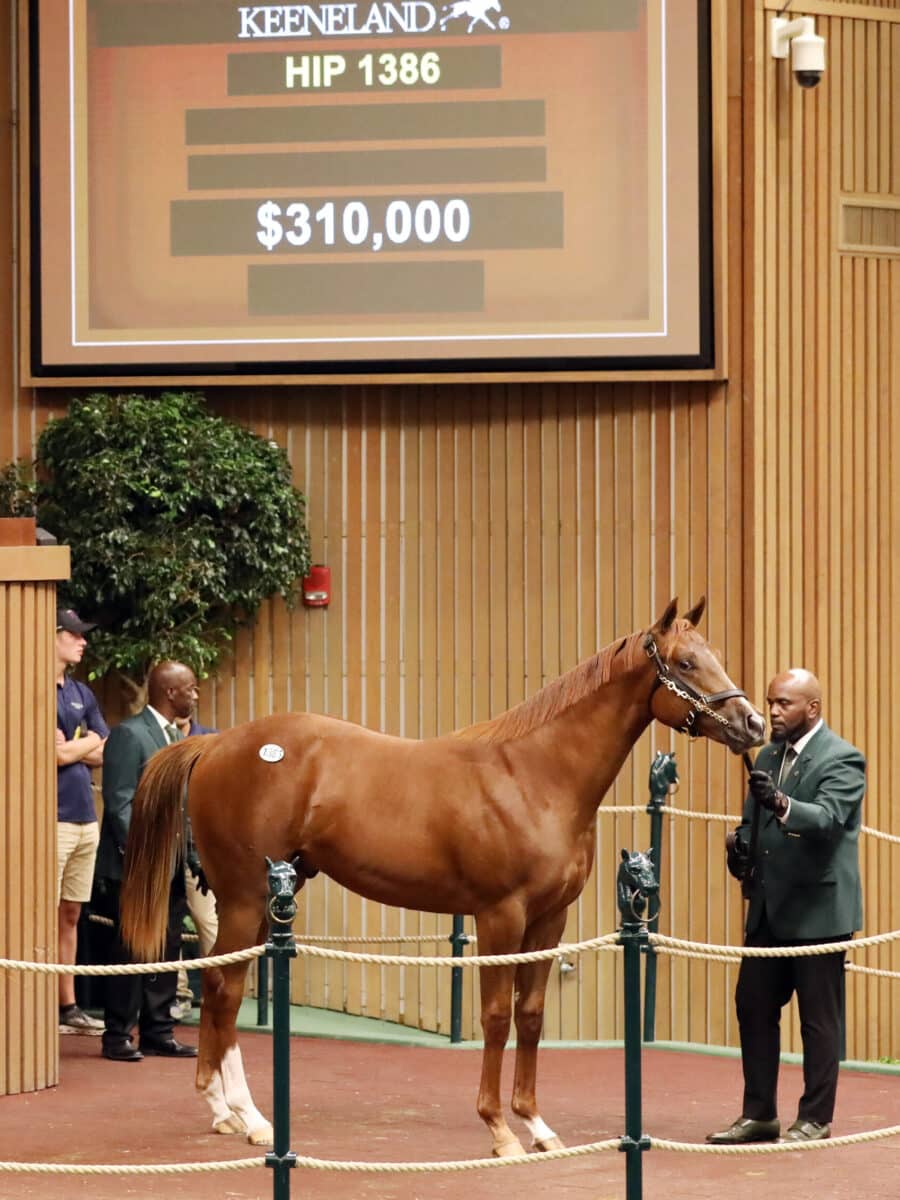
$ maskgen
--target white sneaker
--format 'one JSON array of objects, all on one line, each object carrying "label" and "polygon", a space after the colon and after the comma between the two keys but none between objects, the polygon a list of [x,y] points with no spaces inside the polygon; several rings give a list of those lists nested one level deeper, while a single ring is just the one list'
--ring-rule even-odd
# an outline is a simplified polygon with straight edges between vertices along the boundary
[{"label": "white sneaker", "polygon": [[75,1005],[60,1011],[59,1020],[59,1034],[73,1034],[85,1036],[100,1036],[103,1032],[105,1027],[104,1022],[90,1016]]}]

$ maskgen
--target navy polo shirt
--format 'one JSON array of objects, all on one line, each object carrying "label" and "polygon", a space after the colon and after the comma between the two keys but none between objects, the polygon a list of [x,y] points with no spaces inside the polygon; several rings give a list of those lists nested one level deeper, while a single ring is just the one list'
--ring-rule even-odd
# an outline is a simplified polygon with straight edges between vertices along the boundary
[{"label": "navy polo shirt", "polygon": [[[68,742],[91,731],[103,738],[108,736],[109,730],[102,716],[95,696],[89,687],[66,676],[62,684],[57,684],[57,725]],[[79,823],[94,822],[96,818],[91,786],[91,770],[83,761],[58,767],[58,821]]]},{"label": "navy polo shirt", "polygon": [[202,725],[192,718],[188,734],[187,736],[213,734],[219,732],[216,730]]}]

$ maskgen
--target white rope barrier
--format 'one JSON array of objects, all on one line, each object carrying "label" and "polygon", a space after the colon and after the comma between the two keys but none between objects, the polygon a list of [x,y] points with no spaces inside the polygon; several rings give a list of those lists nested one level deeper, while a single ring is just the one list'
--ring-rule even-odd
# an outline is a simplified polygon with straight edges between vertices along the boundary
[{"label": "white rope barrier", "polygon": [[495,1157],[466,1160],[453,1160],[437,1162],[376,1162],[356,1160],[345,1161],[325,1160],[297,1155],[297,1164],[314,1170],[361,1173],[443,1173],[539,1164],[584,1156],[600,1152],[621,1149],[621,1138],[618,1137],[571,1147],[499,1158]]},{"label": "white rope barrier", "polygon": [[719,946],[695,942],[656,933],[648,934],[649,942],[659,951],[665,953],[684,953],[708,958],[767,957],[803,957],[855,951],[875,945],[886,944],[900,939],[900,930],[852,940],[800,946],[747,947]]},{"label": "white rope barrier", "polygon": [[[577,943],[564,943],[547,950],[515,954],[460,957],[368,954],[322,948],[312,943],[341,942],[389,944],[442,941],[442,935],[383,935],[360,937],[341,935],[311,935],[295,945],[298,955],[380,965],[459,967],[494,966],[538,961],[595,951],[622,950],[617,932]],[[332,1161],[297,1155],[296,1166],[325,1171],[380,1173],[441,1173],[537,1164],[622,1148],[620,1137],[569,1148],[508,1157],[438,1162],[394,1162]],[[737,964],[745,957],[792,957],[856,951],[899,940],[900,930],[853,940],[798,947],[739,947],[707,945],[650,932],[647,939],[658,953]],[[28,1163],[0,1161],[0,1174],[163,1175],[234,1171],[265,1166],[265,1157],[202,1163],[130,1165]],[[831,1149],[900,1135],[900,1125],[812,1142],[777,1142],[738,1146],[726,1146],[649,1138],[654,1149],[697,1154],[763,1154],[804,1152]],[[177,969],[183,961],[140,964],[72,965],[0,959],[0,970],[91,976],[158,973]],[[262,957],[267,947],[260,945],[241,951],[189,961],[193,969],[223,966]],[[728,814],[698,813],[661,805],[661,811],[691,819],[733,821]],[[643,805],[601,807],[600,811],[615,815],[648,811]],[[883,977],[900,978],[900,973],[849,964],[847,969]],[[862,826],[862,833],[900,844],[900,838]],[[109,918],[93,917],[100,922],[111,925]],[[465,935],[468,943],[477,940],[471,935]]]},{"label": "white rope barrier", "polygon": [[303,943],[296,943],[297,954],[311,957],[332,958],[342,961],[378,965],[456,967],[500,966],[541,961],[579,954],[592,950],[605,951],[623,949],[618,943],[619,933],[612,933],[577,943],[561,943],[555,947],[543,950],[502,955],[474,955],[466,957],[436,956],[407,956],[359,953],[321,948]]},{"label": "white rope barrier", "polygon": [[[502,955],[471,956],[467,957],[386,955],[335,950],[296,942],[297,955],[377,965],[456,967],[496,966],[539,961],[594,950],[621,950],[617,932],[579,943],[570,944],[562,943],[556,947],[539,951]],[[115,975],[155,973],[177,970],[179,966],[188,964],[193,970],[239,962],[262,956],[265,952],[265,944],[241,951],[202,958],[143,964],[107,964],[94,966],[29,962],[20,960],[0,959],[0,970],[15,970],[47,974],[67,974],[110,976]]]},{"label": "white rope barrier", "polygon": [[[304,945],[323,944],[338,942],[358,944],[424,944],[446,942],[450,941],[451,935],[438,933],[429,935],[410,934],[406,935],[371,935],[367,936],[343,935],[303,935]],[[466,933],[462,936],[467,944],[473,944],[477,942],[477,936],[473,933]],[[421,961],[416,957],[415,962]]]},{"label": "white rope barrier", "polygon": [[[413,1161],[379,1162],[356,1160],[336,1161],[301,1155],[295,1156],[296,1167],[341,1173],[412,1174],[430,1174],[537,1165],[621,1149],[622,1139],[617,1137],[572,1147],[500,1158],[419,1162]],[[120,1175],[124,1176],[190,1174],[231,1171],[264,1167],[267,1160],[263,1157],[205,1163],[126,1165],[100,1164],[63,1164],[0,1162],[0,1173],[62,1175]],[[745,1145],[716,1145],[650,1137],[650,1148],[692,1154],[739,1155],[765,1155],[820,1151],[876,1141],[900,1135],[900,1125],[810,1142],[783,1141]]]},{"label": "white rope barrier", "polygon": [[784,1141],[743,1145],[719,1145],[704,1143],[691,1143],[651,1137],[651,1148],[698,1154],[724,1154],[728,1155],[743,1154],[777,1154],[832,1149],[900,1135],[900,1125],[875,1130],[808,1142]]},{"label": "white rope barrier", "polygon": [[220,1172],[265,1167],[266,1157],[255,1157],[238,1160],[227,1160],[204,1163],[185,1163],[111,1165],[103,1164],[61,1164],[6,1162],[0,1161],[0,1173],[28,1174],[32,1173],[54,1175],[168,1175],[184,1173]]},{"label": "white rope barrier", "polygon": [[[660,805],[657,811],[690,820],[704,820],[731,823],[740,822],[741,817],[725,813],[717,813],[689,810],[667,805]],[[601,804],[598,810],[598,814],[622,815],[627,814],[648,813],[648,805],[637,805],[605,806]],[[862,824],[860,832],[868,836],[891,843],[900,844],[900,836],[880,831]]]},{"label": "white rope barrier", "polygon": [[148,963],[87,965],[83,964],[52,964],[0,958],[0,970],[22,971],[43,974],[69,974],[83,976],[107,976],[137,974],[154,974],[177,970],[182,966],[188,965],[192,968],[201,969],[209,967],[228,965],[260,957],[265,954],[266,946],[262,944],[251,948],[226,954],[187,960]]},{"label": "white rope barrier", "polygon": [[733,816],[725,813],[718,813],[696,812],[665,805],[660,808],[661,812],[674,816],[680,816],[690,820],[705,820],[732,823],[740,823],[740,817]]},{"label": "white rope barrier", "polygon": [[858,973],[884,977],[900,979],[900,972],[893,971],[857,965],[858,964],[846,963],[845,970]]},{"label": "white rope barrier", "polygon": [[[621,1148],[622,1138],[614,1138],[574,1147],[510,1157],[436,1162],[394,1162],[332,1161],[297,1155],[296,1165],[314,1170],[350,1173],[442,1173],[537,1164]],[[297,952],[308,956],[399,965],[472,966],[534,961],[593,950],[622,950],[616,933],[578,943],[562,944],[553,949],[522,954],[455,958],[444,956],[434,958],[357,954],[297,944]],[[842,943],[830,943],[805,947],[737,948],[690,942],[650,933],[649,940],[659,952],[736,963],[746,956],[791,956],[832,953],[842,949],[860,949],[898,939],[900,931]],[[76,1174],[81,1175],[165,1175],[238,1170],[265,1165],[265,1158],[258,1158],[202,1163],[133,1165],[20,1163],[0,1161],[0,1173]],[[811,1143],[766,1143],[733,1147],[650,1138],[653,1148],[690,1153],[779,1153],[842,1146],[900,1135],[900,1125]],[[73,968],[70,964],[30,963],[0,959],[0,969],[14,969],[51,973],[70,972],[87,975],[135,974],[175,969],[179,963],[127,964]],[[266,951],[263,945],[243,951],[193,961],[197,967],[222,965],[258,957]],[[867,968],[859,968],[871,973],[890,974]]]},{"label": "white rope barrier", "polygon": [[[550,949],[502,955],[474,955],[466,957],[389,955],[336,950],[300,942],[295,943],[297,954],[301,956],[375,965],[426,966],[445,968],[512,965],[578,955],[591,951],[621,951],[618,932],[575,943],[562,943]],[[659,952],[677,956],[719,960],[735,963],[742,957],[798,957],[857,951],[897,941],[900,937],[900,930],[847,941],[795,947],[742,947],[704,944],[655,933],[648,934],[648,942]],[[107,975],[157,973],[177,970],[184,960],[135,964],[76,965],[39,963],[20,960],[0,959],[0,969],[50,974]],[[193,969],[226,965],[261,957],[265,952],[265,945],[259,945],[242,951],[188,960]],[[873,972],[875,968],[857,968]]]},{"label": "white rope barrier", "polygon": [[900,844],[900,836],[885,833],[863,825],[860,829],[861,832],[875,838],[896,844]]},{"label": "white rope barrier", "polygon": [[[307,943],[326,943],[339,942],[359,944],[365,943],[382,944],[433,943],[450,940],[450,935],[439,933],[433,934],[409,934],[358,936],[346,934],[330,935],[303,935]],[[115,924],[113,919],[91,912],[87,919],[92,923],[112,928]],[[199,941],[198,934],[182,930],[180,940],[185,943],[195,943]],[[465,933],[464,938],[467,943],[473,943],[477,941],[475,933]]]}]

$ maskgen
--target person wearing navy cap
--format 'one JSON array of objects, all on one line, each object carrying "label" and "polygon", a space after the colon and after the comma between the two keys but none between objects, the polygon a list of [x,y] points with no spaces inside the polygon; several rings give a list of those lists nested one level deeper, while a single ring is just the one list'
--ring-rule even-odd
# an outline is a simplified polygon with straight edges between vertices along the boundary
[{"label": "person wearing navy cap", "polygon": [[[99,835],[99,830],[92,788],[92,768],[101,766],[108,729],[91,688],[71,678],[71,671],[81,662],[87,642],[86,637],[96,626],[83,621],[72,608],[59,608],[56,617],[57,718],[55,741],[57,769],[57,880],[59,959],[62,963],[75,963],[77,948],[77,928],[83,902],[90,900]],[[104,1023],[89,1016],[76,1003],[73,975],[59,975],[59,1031],[66,1034],[101,1035]]]}]

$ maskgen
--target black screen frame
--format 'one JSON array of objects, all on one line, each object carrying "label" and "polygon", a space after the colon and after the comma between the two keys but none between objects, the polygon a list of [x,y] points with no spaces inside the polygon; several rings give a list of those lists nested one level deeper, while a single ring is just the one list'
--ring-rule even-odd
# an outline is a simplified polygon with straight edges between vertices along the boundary
[{"label": "black screen frame", "polygon": [[528,379],[607,378],[613,375],[632,379],[642,374],[715,374],[717,366],[715,326],[713,135],[713,74],[710,0],[697,0],[698,234],[698,353],[686,355],[584,356],[435,358],[322,361],[271,360],[133,363],[47,364],[42,359],[42,237],[40,187],[40,33],[37,0],[28,0],[28,96],[30,108],[28,171],[28,199],[30,287],[29,342],[25,363],[35,384],[94,383],[101,387],[111,381],[215,380],[224,384],[266,381],[336,383],[364,377],[373,381],[418,382],[424,378],[450,382],[462,378]]}]

